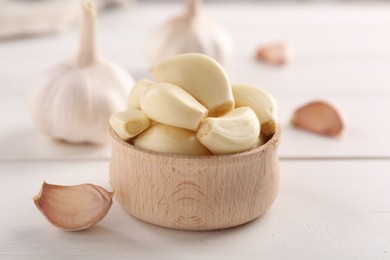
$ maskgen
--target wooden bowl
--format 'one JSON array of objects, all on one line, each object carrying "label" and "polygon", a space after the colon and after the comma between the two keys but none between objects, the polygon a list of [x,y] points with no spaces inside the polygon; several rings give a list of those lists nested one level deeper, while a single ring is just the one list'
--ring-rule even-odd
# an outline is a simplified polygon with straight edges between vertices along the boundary
[{"label": "wooden bowl", "polygon": [[115,191],[115,198],[128,213],[146,222],[165,227],[183,230],[214,230],[228,228],[243,224],[260,216],[271,206],[277,195],[279,183],[279,164],[277,148],[280,142],[280,130],[264,145],[245,152],[227,155],[199,156],[181,156],[147,151],[136,147],[123,141],[110,128],[110,136],[112,147],[112,153],[110,165],[110,178]]}]

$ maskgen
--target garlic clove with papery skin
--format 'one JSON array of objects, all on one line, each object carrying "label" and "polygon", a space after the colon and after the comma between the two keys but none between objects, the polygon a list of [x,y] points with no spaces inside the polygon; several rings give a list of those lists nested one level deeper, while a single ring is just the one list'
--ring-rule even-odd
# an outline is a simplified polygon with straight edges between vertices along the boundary
[{"label": "garlic clove with papery skin", "polygon": [[66,186],[54,185],[44,182],[40,191],[33,199],[35,204],[40,211],[47,219],[50,223],[59,228],[69,231],[76,231],[88,228],[97,223],[105,217],[109,210],[112,204],[113,192],[109,192],[101,187],[91,184],[85,184],[73,186]]},{"label": "garlic clove with papery skin", "polygon": [[162,26],[153,32],[146,43],[146,53],[152,64],[167,59],[179,54],[192,52],[193,53],[201,53],[209,56],[213,58],[223,65],[228,63],[232,53],[233,47],[232,39],[228,33],[211,19],[202,13],[200,9],[201,0],[186,0],[186,9],[183,14],[173,18],[168,21]]},{"label": "garlic clove with papery skin", "polygon": [[325,101],[317,100],[308,103],[296,109],[293,115],[291,122],[295,127],[317,134],[330,137],[335,137],[340,136],[344,128],[344,121],[342,116],[338,109],[333,105]]},{"label": "garlic clove with papery skin", "polygon": [[103,144],[108,141],[107,133],[109,116],[113,113],[126,109],[127,105],[126,95],[130,90],[134,82],[133,78],[121,67],[103,59],[97,51],[95,41],[95,8],[88,2],[82,2],[83,15],[80,46],[78,55],[69,61],[63,62],[41,74],[34,82],[29,95],[30,112],[35,123],[41,131],[53,138],[75,143],[84,143]]},{"label": "garlic clove with papery skin", "polygon": [[256,59],[265,63],[272,65],[278,66],[283,65],[292,61],[294,56],[294,52],[293,48],[289,45],[285,43],[281,42],[277,42],[279,43],[272,43],[261,47],[257,50],[256,55]]}]

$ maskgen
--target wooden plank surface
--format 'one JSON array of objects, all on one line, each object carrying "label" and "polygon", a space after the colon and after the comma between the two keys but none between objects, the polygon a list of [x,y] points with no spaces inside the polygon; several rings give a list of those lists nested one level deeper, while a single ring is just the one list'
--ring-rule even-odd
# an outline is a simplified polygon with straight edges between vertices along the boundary
[{"label": "wooden plank surface", "polygon": [[[234,60],[227,68],[231,81],[258,85],[270,91],[277,98],[283,137],[280,149],[281,161],[281,185],[279,195],[274,205],[262,218],[241,227],[217,232],[179,232],[150,225],[128,216],[115,202],[109,214],[98,226],[84,232],[70,233],[59,231],[46,222],[32,203],[31,197],[37,193],[43,180],[53,183],[68,185],[90,182],[109,188],[108,169],[109,147],[77,146],[50,141],[34,127],[28,114],[27,93],[34,76],[57,62],[72,57],[76,51],[78,34],[75,30],[58,35],[0,43],[0,177],[2,186],[0,190],[2,213],[0,217],[0,259],[184,259],[339,259],[390,259],[390,137],[390,121],[387,114],[390,110],[390,33],[390,4],[258,4],[252,3],[229,4],[205,3],[205,11],[231,32],[236,44]],[[98,20],[98,44],[105,57],[123,66],[138,79],[146,76],[149,63],[145,58],[143,46],[151,30],[181,9],[179,4],[151,3],[105,14]],[[291,127],[288,123],[294,109],[307,101],[319,98],[331,101],[343,111],[346,121],[346,131],[341,139],[327,139],[303,132]],[[283,68],[268,67],[253,60],[254,50],[261,44],[279,40],[288,41],[296,49],[296,57],[293,63]]]},{"label": "wooden plank surface", "polygon": [[[386,111],[390,111],[390,96],[367,95],[363,96],[357,95],[343,96],[331,94],[325,95],[306,94],[286,96],[276,93],[275,97],[279,106],[279,116],[282,129],[282,141],[280,149],[281,158],[363,158],[390,158],[390,139],[388,135],[390,131],[390,121],[385,115]],[[71,159],[80,160],[95,160],[108,159],[110,155],[110,145],[104,146],[75,145],[52,141],[48,137],[41,134],[33,124],[31,118],[28,113],[26,97],[20,95],[8,94],[0,98],[0,115],[3,119],[0,123],[0,146],[5,148],[0,149],[0,160],[67,160]],[[346,123],[345,133],[339,138],[327,138],[311,134],[292,127],[290,121],[294,109],[308,101],[316,99],[323,99],[333,103],[338,106],[344,115]]]},{"label": "wooden plank surface", "polygon": [[[284,93],[293,93],[300,91],[317,93],[322,92],[366,92],[390,93],[390,77],[386,70],[390,63],[390,36],[386,30],[390,25],[390,9],[385,5],[262,5],[253,4],[231,5],[205,4],[205,12],[212,16],[230,32],[235,40],[235,54],[228,69],[229,74],[233,82],[246,82],[258,85],[263,85]],[[177,3],[162,5],[148,4],[103,15],[98,22],[98,44],[101,52],[106,58],[123,66],[137,78],[148,76],[147,70],[151,65],[145,57],[144,45],[152,31],[169,17],[179,12],[181,6]],[[0,43],[0,91],[23,93],[28,89],[34,76],[56,63],[74,56],[78,47],[78,36],[77,29],[64,34],[38,38]],[[254,61],[253,56],[258,45],[279,40],[289,42],[297,52],[295,62],[286,68],[275,68],[264,66]],[[232,20],[231,12],[237,16]]]},{"label": "wooden plank surface", "polygon": [[127,215],[115,201],[109,214],[100,224],[86,231],[72,233],[60,231],[47,222],[35,207],[31,197],[37,193],[43,180],[48,182],[69,185],[87,182],[91,182],[108,187],[108,162],[30,163],[0,163],[0,176],[2,180],[2,199],[0,203],[2,211],[0,226],[0,259],[67,259],[72,258],[95,259],[201,259],[310,259],[314,256],[318,259],[388,259],[390,252],[390,191],[390,161],[378,161],[311,161],[303,163],[299,161],[281,161],[281,187],[276,201],[269,211],[261,218],[241,227],[215,232],[183,232],[162,228],[147,224]]}]

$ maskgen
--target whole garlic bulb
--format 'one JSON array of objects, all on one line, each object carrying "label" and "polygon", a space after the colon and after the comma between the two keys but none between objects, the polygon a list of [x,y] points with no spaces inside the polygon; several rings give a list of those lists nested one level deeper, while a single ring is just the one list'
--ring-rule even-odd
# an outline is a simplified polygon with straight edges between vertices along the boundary
[{"label": "whole garlic bulb", "polygon": [[233,46],[232,41],[228,33],[211,19],[203,14],[199,11],[200,0],[187,0],[187,5],[184,13],[167,21],[164,25],[155,31],[149,38],[146,44],[146,54],[153,64],[183,53],[200,53],[205,54],[213,58],[223,65],[226,65],[232,52]]},{"label": "whole garlic bulb", "polygon": [[108,141],[107,133],[108,125],[108,120],[111,114],[125,109],[127,105],[127,94],[130,90],[134,82],[133,78],[122,68],[101,58],[98,53],[95,42],[95,10],[90,2],[82,2],[83,18],[81,33],[80,49],[76,59],[63,62],[43,73],[36,80],[30,92],[30,109],[33,119],[40,130],[55,139],[59,139],[74,143],[91,143],[100,144]]}]

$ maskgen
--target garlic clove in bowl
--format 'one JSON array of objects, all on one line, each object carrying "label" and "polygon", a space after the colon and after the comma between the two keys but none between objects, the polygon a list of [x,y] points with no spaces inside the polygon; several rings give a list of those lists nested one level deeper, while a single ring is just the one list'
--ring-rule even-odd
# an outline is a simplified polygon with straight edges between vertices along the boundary
[{"label": "garlic clove in bowl", "polygon": [[210,151],[204,146],[200,142],[196,137],[196,132],[181,128],[160,124],[155,124],[144,132],[134,140],[134,147],[138,147],[148,151],[171,154],[180,155],[193,155],[197,156],[204,155],[211,155]]},{"label": "garlic clove in bowl", "polygon": [[271,136],[276,130],[277,124],[277,115],[278,109],[277,104],[273,96],[262,88],[244,84],[232,84],[232,89],[234,97],[235,103],[235,108],[244,107],[249,107],[253,109],[256,114],[259,121],[261,125],[261,132],[266,136]]},{"label": "garlic clove in bowl", "polygon": [[34,122],[41,131],[53,138],[75,143],[85,143],[102,144],[107,142],[108,119],[111,114],[125,109],[127,105],[126,95],[130,90],[134,82],[133,78],[121,67],[102,58],[97,50],[95,42],[95,10],[90,2],[82,2],[83,17],[81,29],[80,49],[76,58],[60,63],[37,77],[32,86],[29,95],[30,112]]},{"label": "garlic clove in bowl", "polygon": [[248,107],[240,107],[242,108],[237,108],[220,117],[210,117],[203,120],[197,132],[197,137],[201,143],[205,146],[214,154],[229,154],[241,152],[249,150],[259,142],[260,128],[260,124],[254,111]]},{"label": "garlic clove in bowl", "polygon": [[152,63],[156,63],[179,54],[192,52],[205,54],[213,58],[223,65],[227,64],[232,54],[233,48],[233,43],[231,37],[223,28],[201,12],[200,8],[201,0],[187,0],[185,11],[180,15],[169,20],[159,28],[153,32],[146,42],[146,54]]},{"label": "garlic clove in bowl", "polygon": [[191,130],[196,131],[201,121],[207,117],[208,110],[192,96],[187,92],[178,86],[170,83],[162,82],[158,82],[150,85],[141,95],[140,104],[141,109],[150,119],[164,124]]},{"label": "garlic clove in bowl", "polygon": [[197,100],[209,109],[208,116],[219,116],[231,111],[234,107],[234,100],[232,90],[229,79],[225,71],[221,65],[213,59],[205,55],[197,53],[185,53],[163,61],[157,64],[150,69],[150,71],[157,82],[168,82],[179,86],[193,96]]}]

